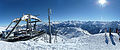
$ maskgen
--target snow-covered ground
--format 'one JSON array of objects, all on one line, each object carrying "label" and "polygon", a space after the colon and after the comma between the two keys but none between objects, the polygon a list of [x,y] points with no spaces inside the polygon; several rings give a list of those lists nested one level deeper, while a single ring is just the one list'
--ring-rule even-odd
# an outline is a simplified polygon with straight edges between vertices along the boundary
[{"label": "snow-covered ground", "polygon": [[5,30],[6,27],[0,27],[0,33]]},{"label": "snow-covered ground", "polygon": [[101,33],[103,34],[90,35],[74,38],[60,41],[60,39],[63,39],[59,37],[60,38],[56,40],[59,42],[53,43],[49,44],[51,43],[46,43],[41,40],[42,39],[35,41],[33,39],[28,41],[14,42],[13,43],[11,42],[0,41],[0,50],[119,50],[120,48],[120,43],[118,39],[120,37],[115,33],[111,33],[114,35],[111,37],[109,37],[109,33],[108,32],[105,37],[105,34],[106,33]]}]

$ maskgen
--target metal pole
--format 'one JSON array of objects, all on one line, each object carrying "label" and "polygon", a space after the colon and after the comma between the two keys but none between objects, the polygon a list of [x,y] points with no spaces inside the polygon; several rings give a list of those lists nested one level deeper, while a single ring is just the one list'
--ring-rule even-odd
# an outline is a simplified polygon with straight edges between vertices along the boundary
[{"label": "metal pole", "polygon": [[26,19],[27,21],[26,27],[27,35],[29,31],[28,32],[29,27],[27,26],[29,26],[28,19]]},{"label": "metal pole", "polygon": [[49,26],[49,32],[50,38],[49,39],[49,43],[51,43],[51,30],[50,19],[50,9],[48,9],[48,14]]},{"label": "metal pole", "polygon": [[13,22],[12,21],[6,29],[7,30]]},{"label": "metal pole", "polygon": [[10,32],[10,34],[9,32],[5,38],[7,39],[9,36],[14,30],[20,22],[22,19],[20,18],[19,20]]},{"label": "metal pole", "polygon": [[36,30],[36,21],[34,25],[34,30]]},{"label": "metal pole", "polygon": [[31,19],[30,14],[28,14],[28,18],[29,28],[29,32],[32,37],[32,33],[31,30],[32,32],[31,23]]}]

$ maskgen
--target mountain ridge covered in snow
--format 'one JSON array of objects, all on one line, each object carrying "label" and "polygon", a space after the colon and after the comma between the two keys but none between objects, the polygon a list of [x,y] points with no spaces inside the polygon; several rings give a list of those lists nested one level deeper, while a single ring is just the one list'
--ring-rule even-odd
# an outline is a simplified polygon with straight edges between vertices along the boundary
[{"label": "mountain ridge covered in snow", "polygon": [[[51,29],[52,27],[52,43],[48,43],[49,39],[49,35],[46,33],[40,36],[27,41],[11,42],[0,41],[1,45],[0,43],[0,50],[118,50],[120,49],[119,46],[120,46],[119,35],[117,33],[113,33],[112,34],[112,36],[110,36],[108,32],[109,28],[105,34],[104,29],[104,28],[108,28],[113,27],[113,28],[112,32],[115,32],[114,31],[115,28],[119,28],[120,22],[115,21],[113,22],[107,22],[91,21],[86,21],[88,22],[84,21],[83,22],[79,21],[66,21],[64,22],[52,22]],[[38,24],[37,29],[38,30],[45,30],[47,32],[48,28],[48,24],[46,23],[41,23],[43,24]],[[24,25],[21,27],[24,28]],[[1,28],[6,28],[4,27],[0,27]],[[57,34],[57,37],[54,35]],[[1,31],[3,30],[5,29],[1,29]],[[93,34],[94,33],[96,34]]]}]

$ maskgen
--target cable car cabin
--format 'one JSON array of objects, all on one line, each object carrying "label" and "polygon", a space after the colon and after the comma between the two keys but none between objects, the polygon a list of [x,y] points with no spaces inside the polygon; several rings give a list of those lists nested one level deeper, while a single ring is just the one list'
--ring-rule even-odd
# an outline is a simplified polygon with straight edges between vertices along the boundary
[{"label": "cable car cabin", "polygon": [[[36,30],[36,25],[37,27],[36,23],[39,22],[41,22],[41,20],[35,16],[33,16],[29,14],[25,15],[22,16],[24,17],[14,19],[8,26],[6,29],[6,31],[2,31],[2,34],[0,36],[1,36],[1,40],[8,41],[9,42],[22,41],[28,40],[35,37],[39,36],[44,33],[46,32],[42,30],[43,31],[40,31]],[[26,23],[26,27],[25,25],[24,30],[22,27],[24,26],[20,26],[18,25],[21,21],[25,21]],[[10,24],[15,23],[15,26],[10,30],[7,29],[12,25]],[[35,26],[32,26],[32,22],[34,25]],[[32,21],[33,20],[35,21]]]}]

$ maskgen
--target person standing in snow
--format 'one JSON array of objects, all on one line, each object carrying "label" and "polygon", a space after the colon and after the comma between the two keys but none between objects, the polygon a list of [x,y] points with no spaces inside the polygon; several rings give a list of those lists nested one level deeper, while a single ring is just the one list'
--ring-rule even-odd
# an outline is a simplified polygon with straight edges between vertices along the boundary
[{"label": "person standing in snow", "polygon": [[120,40],[120,34],[117,27],[116,29],[116,33],[117,33],[119,37],[119,42]]},{"label": "person standing in snow", "polygon": [[116,28],[116,32],[119,36],[118,28]]},{"label": "person standing in snow", "polygon": [[118,28],[116,28],[116,32],[119,36],[119,41],[120,39],[120,34],[118,30]]},{"label": "person standing in snow", "polygon": [[111,27],[109,30],[109,34],[111,37]]},{"label": "person standing in snow", "polygon": [[105,28],[105,36],[107,32],[107,28]]},{"label": "person standing in snow", "polygon": [[120,33],[118,31],[119,38],[119,42],[120,40]]},{"label": "person standing in snow", "polygon": [[107,28],[105,28],[105,34],[107,32]]}]

